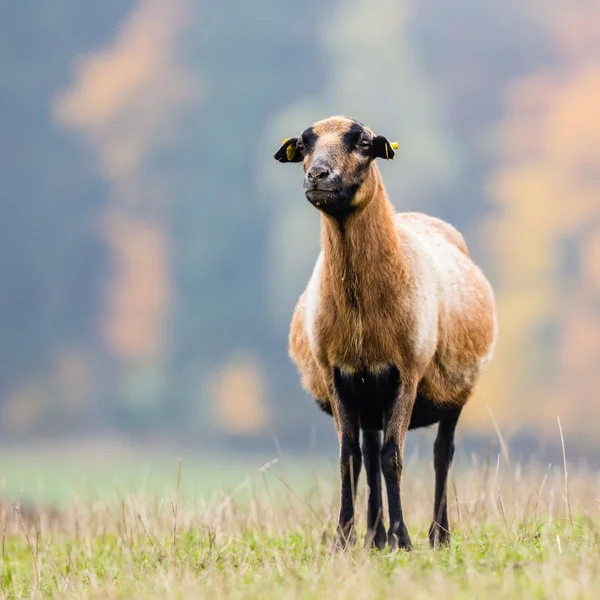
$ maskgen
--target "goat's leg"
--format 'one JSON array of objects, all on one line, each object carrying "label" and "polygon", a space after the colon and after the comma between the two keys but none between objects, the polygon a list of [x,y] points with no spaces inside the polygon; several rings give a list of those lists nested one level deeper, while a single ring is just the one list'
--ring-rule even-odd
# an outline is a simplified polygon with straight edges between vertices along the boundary
[{"label": "goat's leg", "polygon": [[463,406],[454,409],[442,418],[438,426],[438,432],[434,444],[435,489],[433,521],[429,531],[429,538],[432,548],[438,540],[440,545],[447,545],[450,541],[447,505],[447,481],[455,450],[454,440],[455,430]]},{"label": "goat's leg", "polygon": [[384,423],[384,441],[382,451],[382,469],[386,484],[390,522],[388,533],[388,543],[393,550],[400,548],[411,551],[412,544],[404,521],[401,500],[401,477],[403,465],[403,457],[404,443],[410,420],[416,396],[416,384],[403,380],[398,396],[389,410]]},{"label": "goat's leg", "polygon": [[343,549],[347,546],[354,544],[355,540],[354,522],[356,491],[362,460],[359,438],[359,416],[342,401],[336,398],[333,409],[340,446],[340,469],[341,487],[340,510],[336,539],[336,549]]},{"label": "goat's leg", "polygon": [[363,430],[362,449],[369,493],[368,499],[367,532],[365,543],[366,547],[374,546],[379,549],[384,548],[386,541],[386,531],[383,523],[382,502],[381,459],[381,448],[382,446],[380,430]]}]

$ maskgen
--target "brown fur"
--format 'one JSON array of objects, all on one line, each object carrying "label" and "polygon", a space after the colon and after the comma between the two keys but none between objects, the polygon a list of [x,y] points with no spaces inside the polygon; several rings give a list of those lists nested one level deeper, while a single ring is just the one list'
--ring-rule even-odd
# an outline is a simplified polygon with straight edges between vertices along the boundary
[{"label": "brown fur", "polygon": [[[315,124],[313,130],[318,139],[315,151],[324,152],[332,165],[344,174],[347,183],[361,183],[352,203],[353,211],[342,219],[322,214],[322,263],[319,285],[301,295],[292,320],[290,334],[290,354],[302,376],[302,384],[324,408],[332,411],[341,440],[347,425],[336,397],[333,370],[337,367],[350,374],[357,371],[377,373],[392,363],[401,374],[402,390],[385,430],[385,441],[394,441],[400,447],[396,462],[401,471],[402,449],[416,395],[423,395],[437,405],[462,405],[468,400],[493,346],[496,333],[496,319],[492,290],[479,268],[472,262],[462,235],[446,222],[418,213],[403,213],[396,215],[384,189],[380,172],[374,161],[369,164],[363,179],[357,179],[362,157],[344,149],[341,140],[353,121],[342,117],[334,117]],[[307,302],[313,302],[312,343],[307,330]],[[305,171],[311,167],[313,153],[304,158]]]},{"label": "brown fur", "polygon": [[[495,335],[495,311],[491,288],[476,265],[471,262],[470,279],[466,286],[475,293],[471,303],[473,311],[450,320],[441,306],[439,341],[434,356],[414,356],[413,345],[415,322],[418,318],[414,307],[420,302],[415,293],[414,279],[416,275],[412,266],[411,240],[397,227],[393,208],[387,197],[377,165],[372,163],[368,177],[358,195],[357,204],[366,203],[364,209],[348,217],[343,234],[334,219],[322,216],[322,246],[325,256],[321,289],[321,309],[317,320],[318,352],[311,351],[304,326],[305,291],[299,300],[293,317],[290,335],[290,354],[302,373],[305,388],[323,403],[332,403],[331,372],[332,365],[343,365],[349,369],[375,369],[391,362],[429,388],[437,402],[466,402],[476,379],[478,362],[486,355],[493,343]],[[400,215],[403,221],[417,220],[438,231],[468,258],[469,254],[462,235],[448,223],[420,213],[405,213]],[[329,134],[338,139],[348,127],[343,119],[319,122],[314,128],[317,135]],[[352,170],[354,165],[344,156],[342,168]],[[357,299],[358,309],[352,303],[353,296]]]}]

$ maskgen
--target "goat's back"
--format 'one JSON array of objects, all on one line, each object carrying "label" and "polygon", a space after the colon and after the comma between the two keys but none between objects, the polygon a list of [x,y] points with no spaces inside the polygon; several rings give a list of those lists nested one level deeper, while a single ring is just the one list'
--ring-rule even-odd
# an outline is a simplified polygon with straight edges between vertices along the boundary
[{"label": "goat's back", "polygon": [[448,378],[475,379],[491,355],[496,335],[495,303],[491,286],[480,269],[471,259],[462,235],[448,223],[421,213],[401,213],[396,216],[396,224],[401,246],[401,252],[410,259],[417,285],[414,306],[419,309],[418,326],[415,335],[415,346],[425,355],[433,356],[429,375],[432,387],[438,387],[436,383],[444,372]]}]

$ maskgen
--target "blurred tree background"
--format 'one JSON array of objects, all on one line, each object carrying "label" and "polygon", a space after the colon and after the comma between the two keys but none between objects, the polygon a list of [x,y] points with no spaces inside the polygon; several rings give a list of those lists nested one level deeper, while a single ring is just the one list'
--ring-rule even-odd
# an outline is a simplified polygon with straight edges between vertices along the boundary
[{"label": "blurred tree background", "polygon": [[401,143],[397,161],[382,166],[388,191],[398,210],[423,210],[448,220],[464,232],[475,260],[487,270],[499,302],[500,338],[495,360],[466,414],[466,427],[475,435],[492,429],[488,406],[505,430],[554,435],[557,414],[567,432],[593,442],[600,406],[600,0],[504,1],[328,0],[289,4],[273,1],[109,0],[99,3],[57,0],[51,3],[7,2],[0,4],[0,154],[2,158],[0,244],[0,429],[4,440],[84,433],[169,437],[189,445],[253,447],[280,437],[291,447],[307,448],[312,426],[329,436],[331,425],[305,395],[287,355],[287,328],[295,302],[306,282],[318,252],[319,218],[303,199],[299,168],[279,166],[271,157],[282,139],[331,114],[349,114]]}]

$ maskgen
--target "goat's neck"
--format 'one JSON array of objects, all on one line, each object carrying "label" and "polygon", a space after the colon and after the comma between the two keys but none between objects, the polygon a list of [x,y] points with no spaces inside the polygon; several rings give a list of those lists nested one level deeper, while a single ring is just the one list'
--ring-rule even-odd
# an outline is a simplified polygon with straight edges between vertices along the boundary
[{"label": "goat's neck", "polygon": [[359,313],[376,312],[379,304],[389,297],[389,291],[402,275],[402,267],[400,263],[399,246],[394,219],[394,211],[381,183],[378,179],[373,187],[372,198],[363,209],[342,218],[323,216],[322,236],[325,276],[329,283],[328,288],[336,297],[336,303]]}]

